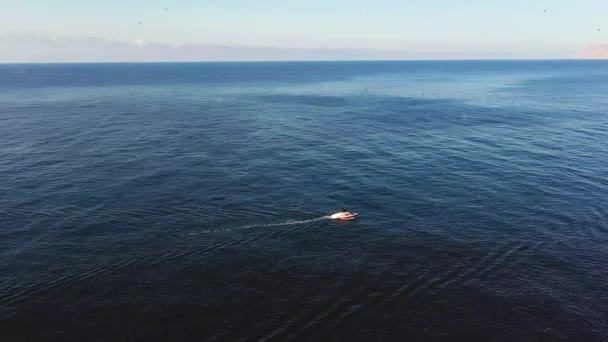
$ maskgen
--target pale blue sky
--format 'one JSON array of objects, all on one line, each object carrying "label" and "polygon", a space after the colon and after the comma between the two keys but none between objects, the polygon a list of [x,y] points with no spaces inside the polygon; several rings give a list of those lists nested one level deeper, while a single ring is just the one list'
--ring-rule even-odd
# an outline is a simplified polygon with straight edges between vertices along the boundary
[{"label": "pale blue sky", "polygon": [[43,61],[171,60],[324,59],[467,59],[490,58],[573,58],[586,46],[608,43],[608,0],[602,0],[459,0],[400,0],[264,0],[150,1],[0,0],[0,62]]}]

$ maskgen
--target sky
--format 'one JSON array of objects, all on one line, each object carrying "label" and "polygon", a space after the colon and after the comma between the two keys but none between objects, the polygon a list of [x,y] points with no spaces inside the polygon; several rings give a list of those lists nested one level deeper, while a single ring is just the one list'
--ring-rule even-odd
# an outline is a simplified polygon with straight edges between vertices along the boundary
[{"label": "sky", "polygon": [[608,0],[331,0],[184,0],[178,1],[130,0],[0,0],[0,63],[51,62],[274,60],[443,59],[532,59],[555,58],[608,58]]}]

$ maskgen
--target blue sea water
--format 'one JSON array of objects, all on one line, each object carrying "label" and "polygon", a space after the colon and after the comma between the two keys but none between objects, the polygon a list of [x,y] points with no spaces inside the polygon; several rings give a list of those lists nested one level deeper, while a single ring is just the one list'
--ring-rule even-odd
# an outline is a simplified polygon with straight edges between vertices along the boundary
[{"label": "blue sea water", "polygon": [[[608,61],[414,61],[410,62],[337,62],[0,65],[0,338],[5,341],[196,341],[313,341],[494,340],[567,340],[606,341],[608,337]],[[359,219],[341,224],[326,217],[344,206],[359,213]]]}]

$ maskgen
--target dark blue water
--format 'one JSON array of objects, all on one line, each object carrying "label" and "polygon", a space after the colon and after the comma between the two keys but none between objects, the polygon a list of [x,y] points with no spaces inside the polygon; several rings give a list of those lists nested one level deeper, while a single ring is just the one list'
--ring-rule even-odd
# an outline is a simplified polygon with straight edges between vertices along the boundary
[{"label": "dark blue water", "polygon": [[[469,62],[388,62],[0,65],[0,335],[3,341],[201,341],[340,340],[344,341],[461,340],[608,340],[608,61],[473,61]],[[342,224],[325,217],[343,206],[359,212],[359,219]]]}]

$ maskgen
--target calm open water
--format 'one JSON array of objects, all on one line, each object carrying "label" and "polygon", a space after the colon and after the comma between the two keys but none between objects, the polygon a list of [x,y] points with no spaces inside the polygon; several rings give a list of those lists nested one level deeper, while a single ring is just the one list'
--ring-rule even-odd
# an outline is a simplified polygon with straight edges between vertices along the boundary
[{"label": "calm open water", "polygon": [[[0,65],[0,340],[5,341],[230,341],[339,340],[343,341],[462,340],[608,340],[608,61],[472,61],[468,62],[349,62]],[[336,223],[325,217],[344,206],[361,214],[356,222]]]}]

